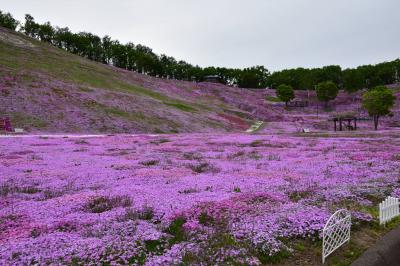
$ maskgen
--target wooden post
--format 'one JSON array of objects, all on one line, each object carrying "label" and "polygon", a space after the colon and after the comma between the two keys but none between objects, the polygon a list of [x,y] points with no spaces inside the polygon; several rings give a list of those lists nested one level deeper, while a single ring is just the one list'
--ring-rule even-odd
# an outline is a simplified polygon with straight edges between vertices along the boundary
[{"label": "wooden post", "polygon": [[337,119],[336,118],[332,121],[334,121],[334,130],[336,133],[337,129]]},{"label": "wooden post", "polygon": [[351,119],[348,119],[348,128],[350,131],[351,127]]},{"label": "wooden post", "polygon": [[339,118],[339,130],[342,131],[343,131],[342,122],[342,118]]},{"label": "wooden post", "polygon": [[1,118],[0,119],[0,131],[5,130],[5,119]]},{"label": "wooden post", "polygon": [[355,116],[354,121],[354,129],[357,130],[357,119]]},{"label": "wooden post", "polygon": [[13,131],[10,118],[8,117],[6,117],[4,121],[5,125],[5,131],[11,132],[12,131]]}]

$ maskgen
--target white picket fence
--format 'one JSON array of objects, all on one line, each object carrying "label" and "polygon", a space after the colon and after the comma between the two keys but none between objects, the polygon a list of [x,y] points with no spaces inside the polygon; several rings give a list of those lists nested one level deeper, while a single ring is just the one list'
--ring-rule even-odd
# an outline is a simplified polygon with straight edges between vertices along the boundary
[{"label": "white picket fence", "polygon": [[383,202],[379,204],[379,215],[380,225],[384,225],[391,220],[396,217],[400,215],[399,204],[399,199],[397,198],[391,197],[387,197]]},{"label": "white picket fence", "polygon": [[323,237],[322,260],[323,265],[327,257],[339,248],[350,240],[351,224],[351,215],[349,211],[345,210],[340,210],[333,214],[327,222],[323,230]]}]

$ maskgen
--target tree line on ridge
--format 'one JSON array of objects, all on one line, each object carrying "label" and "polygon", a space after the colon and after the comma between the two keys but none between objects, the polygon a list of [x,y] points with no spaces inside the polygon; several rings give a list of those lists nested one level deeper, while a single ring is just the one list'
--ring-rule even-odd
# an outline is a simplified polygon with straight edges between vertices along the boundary
[{"label": "tree line on ridge", "polygon": [[374,65],[366,65],[350,69],[343,69],[339,66],[335,65],[309,69],[303,68],[287,69],[271,73],[265,66],[255,66],[242,69],[219,67],[200,67],[164,54],[158,55],[149,47],[131,42],[124,44],[108,36],[100,37],[89,32],[72,33],[68,27],[55,27],[48,22],[41,24],[36,22],[32,16],[27,14],[23,23],[18,21],[9,13],[0,12],[0,26],[19,31],[30,37],[49,43],[59,48],[94,61],[152,76],[168,79],[172,79],[201,82],[208,76],[218,76],[221,82],[227,85],[245,88],[264,88],[268,87],[276,89],[283,84],[288,85],[297,90],[315,90],[320,83],[329,81],[334,83],[339,88],[352,93],[364,88],[370,88],[380,85],[390,84],[399,81],[400,65],[399,59]]}]

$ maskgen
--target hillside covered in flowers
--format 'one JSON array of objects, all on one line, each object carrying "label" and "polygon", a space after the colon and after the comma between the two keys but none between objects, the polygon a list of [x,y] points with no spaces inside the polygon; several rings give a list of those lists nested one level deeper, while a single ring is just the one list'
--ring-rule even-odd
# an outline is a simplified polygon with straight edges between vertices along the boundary
[{"label": "hillside covered in flowers", "polygon": [[[0,111],[3,116],[9,116],[16,128],[24,128],[27,132],[46,133],[129,133],[243,132],[256,120],[268,122],[272,131],[290,132],[294,129],[304,127],[325,130],[332,127],[328,121],[331,115],[336,112],[355,111],[364,116],[368,115],[361,110],[361,91],[349,97],[346,92],[341,92],[335,101],[331,102],[331,110],[325,111],[316,98],[315,92],[296,91],[296,99],[310,102],[310,107],[287,110],[278,102],[274,90],[256,90],[236,88],[214,83],[199,83],[157,78],[96,63],[4,28],[0,28]],[[400,108],[397,104],[394,109],[394,119],[390,119],[389,127],[398,126],[400,122]],[[400,91],[396,89],[395,94],[400,95]]]}]

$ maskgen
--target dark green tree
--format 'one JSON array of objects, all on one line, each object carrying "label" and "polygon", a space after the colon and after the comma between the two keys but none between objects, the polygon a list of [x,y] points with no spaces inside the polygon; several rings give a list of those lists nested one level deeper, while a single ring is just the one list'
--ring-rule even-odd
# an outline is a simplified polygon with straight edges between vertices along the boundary
[{"label": "dark green tree", "polygon": [[330,66],[326,66],[317,70],[315,73],[316,83],[320,83],[324,82],[329,81],[333,82],[336,86],[340,87],[342,80],[342,75],[341,66],[332,65]]},{"label": "dark green tree", "polygon": [[136,49],[136,63],[137,71],[140,73],[151,75],[155,76],[157,73],[161,72],[161,69],[158,70],[154,69],[157,65],[158,56],[152,51],[152,49],[146,46],[138,44],[135,49]]},{"label": "dark green tree", "polygon": [[356,69],[347,69],[343,71],[343,84],[344,90],[351,94],[352,93],[356,92],[359,90],[363,89],[365,85],[365,81],[361,71],[360,71]]},{"label": "dark green tree", "polygon": [[164,55],[161,55],[159,60],[160,60],[162,67],[162,77],[164,78],[171,79],[175,79],[176,75],[175,67],[177,64],[177,60],[176,62],[175,58],[162,54]]},{"label": "dark green tree", "polygon": [[3,27],[4,27],[15,31],[19,24],[19,23],[20,22],[15,19],[13,17],[10,13],[4,13],[0,11],[0,26]]},{"label": "dark green tree", "polygon": [[325,103],[325,107],[327,107],[329,101],[333,100],[337,97],[339,90],[335,83],[331,81],[327,81],[318,84],[316,89],[317,97],[319,100]]},{"label": "dark green tree", "polygon": [[243,71],[239,77],[238,86],[242,88],[256,88],[258,87],[260,82],[259,81],[258,77],[254,72],[248,71]]},{"label": "dark green tree", "polygon": [[270,74],[268,70],[265,67],[261,66],[254,66],[256,67],[247,68],[242,71],[239,77],[238,82],[238,86],[242,88],[265,88],[267,85],[268,78]]},{"label": "dark green tree", "polygon": [[391,109],[395,102],[396,97],[394,96],[392,91],[384,86],[378,86],[363,94],[363,106],[368,112],[371,117],[373,117],[375,131],[378,129],[379,117],[387,115],[391,113]]},{"label": "dark green tree", "polygon": [[28,36],[29,36],[33,38],[37,38],[40,26],[40,25],[35,22],[33,17],[31,15],[27,14],[25,16],[25,22],[21,30],[23,32]]},{"label": "dark green tree", "polygon": [[138,57],[138,53],[136,49],[136,47],[133,43],[129,43],[125,45],[126,63],[126,69],[132,71],[138,71],[137,64]]},{"label": "dark green tree", "polygon": [[69,52],[72,52],[73,40],[73,33],[70,32],[69,28],[56,28],[53,41],[53,44],[60,48],[65,50]]},{"label": "dark green tree", "polygon": [[112,52],[112,64],[116,67],[122,68],[126,69],[127,65],[127,59],[126,46],[125,46],[121,44],[117,41],[114,41],[112,44],[111,48]]},{"label": "dark green tree", "polygon": [[112,59],[112,46],[113,42],[110,36],[107,35],[102,38],[102,51],[103,49],[102,58],[102,62],[105,64],[110,64]]},{"label": "dark green tree", "polygon": [[289,102],[295,98],[293,87],[289,85],[285,85],[283,84],[279,86],[278,87],[276,91],[277,96],[280,100],[284,101],[286,106],[288,105],[288,101]]},{"label": "dark green tree", "polygon": [[48,21],[47,23],[38,26],[38,29],[37,34],[40,40],[45,42],[52,43],[52,41],[54,41],[55,30]]},{"label": "dark green tree", "polygon": [[298,89],[299,87],[299,81],[298,79],[300,75],[298,69],[286,69],[281,71],[275,72],[269,77],[269,80],[268,85],[271,87],[276,89],[279,85],[284,84],[286,84]]}]

